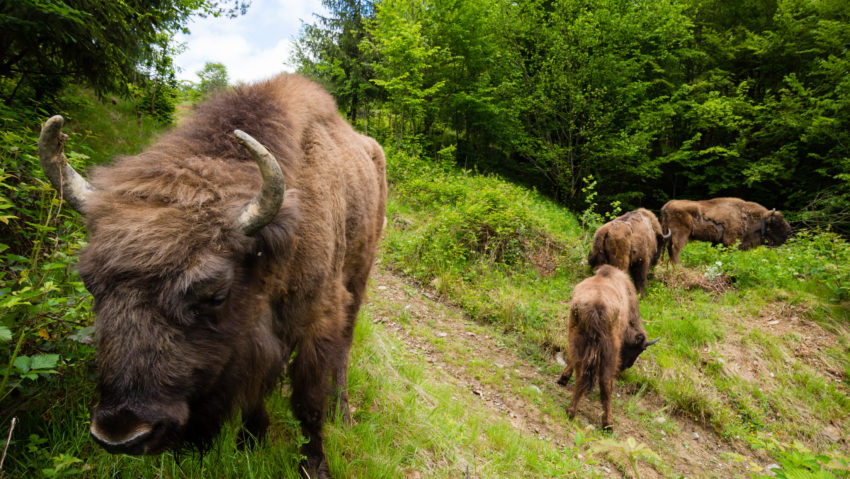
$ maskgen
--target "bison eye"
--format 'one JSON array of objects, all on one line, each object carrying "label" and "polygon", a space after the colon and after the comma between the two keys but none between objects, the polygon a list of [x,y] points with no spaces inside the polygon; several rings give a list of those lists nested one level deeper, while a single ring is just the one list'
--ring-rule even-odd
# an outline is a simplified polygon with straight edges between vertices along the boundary
[{"label": "bison eye", "polygon": [[220,307],[226,300],[228,296],[228,289],[223,289],[218,291],[213,295],[203,299],[202,303],[206,306],[214,308]]}]

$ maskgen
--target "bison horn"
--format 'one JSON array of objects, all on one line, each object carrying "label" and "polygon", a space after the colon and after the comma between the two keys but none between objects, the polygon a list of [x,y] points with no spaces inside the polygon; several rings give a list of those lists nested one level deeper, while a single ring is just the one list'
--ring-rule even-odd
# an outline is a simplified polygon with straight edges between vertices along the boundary
[{"label": "bison horn", "polygon": [[38,150],[40,163],[45,173],[53,186],[60,194],[77,212],[83,213],[86,201],[96,189],[74,170],[68,162],[63,150],[67,135],[61,132],[64,120],[62,116],[56,115],[47,120],[42,127],[38,142]]},{"label": "bison horn", "polygon": [[267,149],[251,136],[240,130],[234,130],[234,134],[242,145],[249,150],[259,167],[263,182],[260,192],[246,205],[242,209],[237,218],[237,222],[241,230],[247,235],[253,235],[273,220],[279,211],[285,194],[285,181],[280,167],[275,158]]},{"label": "bison horn", "polygon": [[663,239],[669,239],[672,234],[672,232],[670,228],[668,226],[668,230],[667,234],[663,235],[662,236]]},{"label": "bison horn", "polygon": [[773,216],[775,214],[776,210],[776,208],[773,208],[771,211],[769,216]]},{"label": "bison horn", "polygon": [[654,344],[658,342],[661,338],[659,337],[654,340],[646,342],[645,342],[643,346],[644,348],[645,349]]}]

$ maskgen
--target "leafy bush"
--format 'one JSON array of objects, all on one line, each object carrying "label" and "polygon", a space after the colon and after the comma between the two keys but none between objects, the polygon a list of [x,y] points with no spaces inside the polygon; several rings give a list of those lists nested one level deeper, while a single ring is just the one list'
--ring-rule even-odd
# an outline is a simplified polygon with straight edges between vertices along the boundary
[{"label": "leafy bush", "polygon": [[[33,130],[47,114],[37,108],[14,111],[4,108],[0,112],[3,131],[0,137],[0,212],[3,234],[0,243],[0,359],[5,366],[0,385],[0,401],[14,392],[26,397],[43,377],[57,374],[66,366],[91,355],[91,348],[79,341],[90,342],[90,332],[79,332],[90,323],[90,300],[73,268],[76,254],[83,243],[84,234],[76,213],[61,203],[57,194],[43,177],[37,156],[37,131]],[[72,153],[76,139],[72,133],[68,141],[69,161],[77,167],[84,167],[88,156]]]},{"label": "leafy bush", "polygon": [[683,260],[685,264],[704,267],[707,275],[728,275],[739,286],[758,286],[789,289],[798,289],[801,282],[810,282],[819,287],[830,302],[843,302],[850,299],[850,244],[834,232],[815,230],[803,230],[798,232],[783,246],[776,248],[761,247],[747,251],[741,251],[734,247],[712,247],[706,243],[692,243],[687,246]]},{"label": "leafy bush", "polygon": [[758,479],[769,478],[791,479],[798,478],[818,478],[829,479],[850,477],[850,457],[839,450],[817,454],[798,442],[792,444],[784,443],[767,434],[759,434],[754,444],[757,449],[764,449],[779,462],[779,467],[769,469],[770,474],[758,474]]},{"label": "leafy bush", "polygon": [[[474,175],[412,158],[402,153],[393,153],[390,157],[389,178],[397,196],[409,207],[427,213],[429,220],[410,238],[402,242],[391,242],[389,248],[396,259],[407,258],[420,275],[444,268],[466,270],[472,262],[483,261],[491,265],[515,266],[534,265],[541,251],[545,250],[557,256],[563,254],[569,241],[566,236],[553,235],[550,231],[563,231],[567,228],[576,228],[575,219],[569,214],[545,218],[534,203],[543,201],[531,192],[493,177]],[[563,223],[556,228],[551,227],[553,222]]]}]

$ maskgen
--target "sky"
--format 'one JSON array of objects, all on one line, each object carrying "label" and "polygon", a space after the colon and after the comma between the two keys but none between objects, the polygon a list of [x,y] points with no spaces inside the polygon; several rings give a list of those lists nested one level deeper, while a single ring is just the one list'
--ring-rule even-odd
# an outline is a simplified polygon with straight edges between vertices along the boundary
[{"label": "sky", "polygon": [[186,50],[175,57],[175,63],[180,70],[177,75],[178,80],[200,81],[196,73],[208,62],[222,63],[226,66],[230,83],[249,82],[270,77],[282,71],[292,71],[293,67],[285,64],[289,58],[303,21],[311,24],[317,22],[313,14],[326,12],[320,0],[253,0],[245,15],[231,19],[224,17],[195,18],[189,25],[190,35],[178,34],[177,41],[185,43]]}]

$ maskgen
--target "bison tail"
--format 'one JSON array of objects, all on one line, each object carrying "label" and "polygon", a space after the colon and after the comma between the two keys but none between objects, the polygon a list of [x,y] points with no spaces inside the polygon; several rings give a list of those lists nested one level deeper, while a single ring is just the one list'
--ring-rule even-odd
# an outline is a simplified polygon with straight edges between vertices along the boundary
[{"label": "bison tail", "polygon": [[605,311],[603,305],[596,305],[586,310],[586,326],[583,344],[583,349],[580,353],[580,360],[582,365],[581,372],[576,378],[576,382],[586,391],[590,391],[595,383],[602,365],[610,361],[618,360],[613,353],[614,347],[612,339],[607,327],[604,315]]}]

